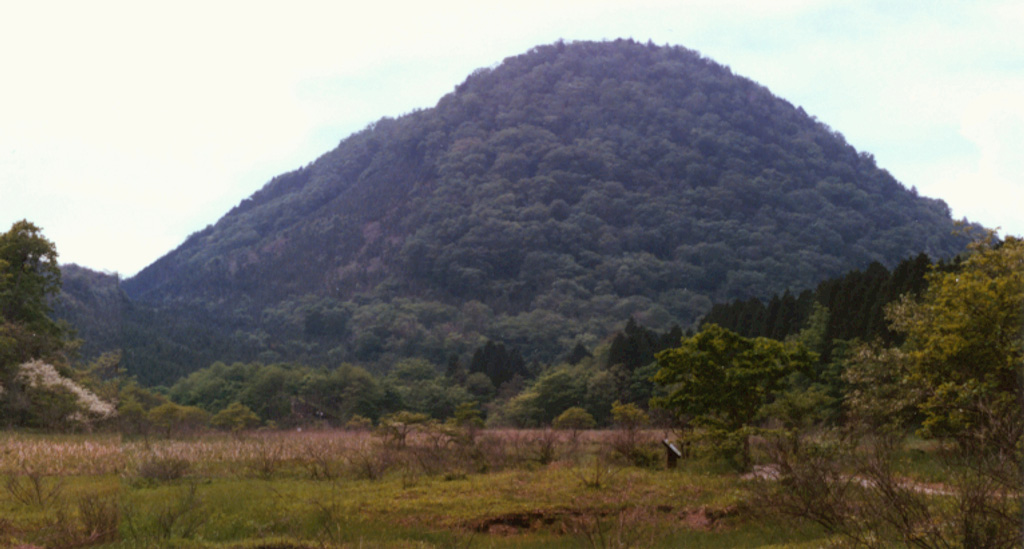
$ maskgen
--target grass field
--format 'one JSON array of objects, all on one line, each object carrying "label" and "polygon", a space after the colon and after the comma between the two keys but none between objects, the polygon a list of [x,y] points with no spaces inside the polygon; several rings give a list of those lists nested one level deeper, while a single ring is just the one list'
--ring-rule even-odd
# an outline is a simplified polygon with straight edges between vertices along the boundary
[{"label": "grass field", "polygon": [[250,548],[393,547],[818,547],[828,542],[817,529],[785,520],[748,503],[747,483],[739,474],[711,463],[684,460],[672,471],[661,461],[660,433],[647,432],[634,444],[632,461],[646,464],[639,468],[613,449],[620,441],[616,432],[583,432],[575,441],[568,433],[549,431],[482,431],[470,439],[440,432],[417,432],[401,445],[367,432],[327,431],[252,432],[239,436],[204,434],[185,440],[126,440],[114,435],[70,435],[0,434],[0,547],[246,547]]}]

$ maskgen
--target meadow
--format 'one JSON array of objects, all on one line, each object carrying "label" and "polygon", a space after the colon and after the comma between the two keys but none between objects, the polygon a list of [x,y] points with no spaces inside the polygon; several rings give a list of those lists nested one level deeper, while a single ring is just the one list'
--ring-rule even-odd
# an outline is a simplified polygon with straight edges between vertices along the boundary
[{"label": "meadow", "polygon": [[784,518],[751,503],[750,486],[761,481],[710,460],[683,459],[675,469],[666,468],[661,431],[453,430],[439,427],[400,434],[336,429],[194,434],[181,439],[130,439],[114,434],[39,434],[8,432],[0,435],[0,546],[29,548],[116,547],[263,548],[410,547],[818,547],[829,541],[819,529]]}]

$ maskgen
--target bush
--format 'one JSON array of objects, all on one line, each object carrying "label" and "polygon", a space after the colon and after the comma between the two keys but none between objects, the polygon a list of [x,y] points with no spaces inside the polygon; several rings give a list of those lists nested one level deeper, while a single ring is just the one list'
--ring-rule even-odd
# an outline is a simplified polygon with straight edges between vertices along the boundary
[{"label": "bush", "polygon": [[195,406],[182,406],[169,401],[149,410],[147,414],[148,421],[168,437],[185,432],[192,432],[200,430],[208,423],[209,413]]},{"label": "bush", "polygon": [[236,401],[220,411],[211,418],[210,425],[218,429],[229,430],[233,432],[237,432],[255,427],[260,424],[260,419],[248,406]]},{"label": "bush", "polygon": [[120,511],[117,493],[107,494],[92,494],[82,495],[77,502],[79,520],[84,541],[88,543],[101,543],[117,541],[119,535]]},{"label": "bush", "polygon": [[140,478],[147,480],[163,481],[163,482],[180,479],[187,473],[190,468],[190,463],[186,460],[181,458],[165,457],[151,457],[140,464],[138,472]]},{"label": "bush", "polygon": [[590,429],[596,426],[596,422],[592,415],[584,409],[580,407],[575,406],[567,409],[563,412],[552,422],[552,426],[558,429],[573,431],[573,438],[576,439],[576,432],[580,430]]},{"label": "bush", "polygon": [[641,429],[649,424],[648,414],[633,403],[623,404],[617,400],[612,407],[612,417],[617,429],[611,443],[613,448],[633,464],[640,466],[647,466],[648,459],[641,450],[639,446]]},{"label": "bush", "polygon": [[346,430],[355,431],[370,431],[373,427],[373,421],[366,417],[356,414],[349,419],[344,426]]}]

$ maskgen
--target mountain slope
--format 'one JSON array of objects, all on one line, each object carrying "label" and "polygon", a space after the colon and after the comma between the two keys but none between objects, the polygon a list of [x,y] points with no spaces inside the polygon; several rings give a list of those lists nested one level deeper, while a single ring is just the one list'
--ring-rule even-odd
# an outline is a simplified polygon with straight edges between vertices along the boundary
[{"label": "mountain slope", "polygon": [[886,266],[923,251],[934,257],[947,257],[963,248],[945,204],[908,190],[838,134],[764,88],[687,49],[618,42],[543,45],[491,69],[478,70],[431,109],[375,123],[304,168],[277,177],[218,221],[122,285],[131,298],[153,304],[197,307],[217,315],[224,333],[244,334],[263,357],[372,361],[419,352],[434,358],[469,351],[487,337],[523,345],[527,357],[551,359],[577,337],[596,342],[631,314],[657,328],[693,321],[715,301],[768,296],[878,261]]}]

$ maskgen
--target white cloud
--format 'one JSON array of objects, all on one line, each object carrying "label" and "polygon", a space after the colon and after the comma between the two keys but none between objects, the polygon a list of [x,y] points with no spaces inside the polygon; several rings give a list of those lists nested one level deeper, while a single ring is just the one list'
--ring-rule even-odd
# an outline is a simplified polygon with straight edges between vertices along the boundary
[{"label": "white cloud", "polygon": [[993,225],[1001,225],[1005,233],[1024,235],[1019,206],[1024,203],[1024,159],[1019,152],[1024,139],[1024,107],[1019,100],[1024,94],[1024,81],[1014,86],[998,85],[978,94],[956,111],[960,122],[959,132],[977,151],[973,161],[950,173],[936,175],[942,195],[959,197],[953,210],[971,219],[994,220]]}]

